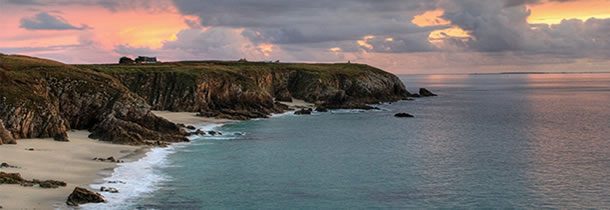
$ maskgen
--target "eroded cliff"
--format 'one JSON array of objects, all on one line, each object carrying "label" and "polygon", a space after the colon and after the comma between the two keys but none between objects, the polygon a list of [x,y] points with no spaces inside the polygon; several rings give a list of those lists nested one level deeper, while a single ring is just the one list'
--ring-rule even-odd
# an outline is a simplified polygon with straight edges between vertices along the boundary
[{"label": "eroded cliff", "polygon": [[66,131],[73,129],[88,130],[92,132],[91,137],[109,142],[128,144],[141,144],[148,140],[168,141],[173,142],[185,140],[184,133],[177,125],[155,115],[150,112],[151,108],[142,98],[132,93],[116,79],[101,73],[52,61],[24,56],[0,54],[0,143],[15,143],[14,139],[31,138],[53,138],[60,141],[68,140]]},{"label": "eroded cliff", "polygon": [[410,95],[406,90],[402,82],[394,75],[368,65],[354,64],[307,64],[210,61],[206,62],[182,62],[141,65],[83,65],[82,67],[109,74],[117,78],[133,92],[144,98],[156,110],[199,112],[204,116],[244,119],[265,117],[272,113],[284,111],[286,107],[274,101],[285,101],[294,98],[330,108],[367,108],[366,104],[395,101],[403,99]]}]

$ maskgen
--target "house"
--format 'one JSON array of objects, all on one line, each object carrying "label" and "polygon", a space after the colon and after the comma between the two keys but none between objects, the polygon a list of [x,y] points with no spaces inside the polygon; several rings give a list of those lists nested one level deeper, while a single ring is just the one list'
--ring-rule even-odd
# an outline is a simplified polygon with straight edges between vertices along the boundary
[{"label": "house", "polygon": [[156,57],[150,57],[140,56],[135,59],[136,64],[137,63],[141,63],[145,64],[156,63],[158,62]]}]

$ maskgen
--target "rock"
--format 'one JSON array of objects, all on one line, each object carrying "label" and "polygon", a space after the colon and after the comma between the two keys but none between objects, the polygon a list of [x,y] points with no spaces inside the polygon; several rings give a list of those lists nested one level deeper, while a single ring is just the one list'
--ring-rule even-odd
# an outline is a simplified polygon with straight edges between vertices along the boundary
[{"label": "rock", "polygon": [[106,187],[102,186],[100,189],[100,191],[104,192],[115,193],[119,193],[119,190],[115,188],[111,187]]},{"label": "rock", "polygon": [[26,180],[23,179],[19,173],[10,173],[0,172],[0,184],[20,184],[26,181]]},{"label": "rock", "polygon": [[186,125],[181,123],[178,123],[177,126],[185,128],[183,127],[186,127]]},{"label": "rock", "polygon": [[126,182],[122,181],[108,181],[108,183],[113,184],[118,184],[116,183],[121,184],[126,184]]},{"label": "rock", "polygon": [[413,118],[414,116],[410,114],[406,113],[398,113],[394,115],[395,117],[400,118]]},{"label": "rock", "polygon": [[16,142],[13,136],[4,126],[4,122],[0,119],[0,145],[5,144],[16,144]]},{"label": "rock", "polygon": [[72,193],[71,193],[66,202],[67,205],[72,206],[77,206],[82,204],[93,203],[99,203],[106,202],[104,198],[101,194],[82,188],[78,187],[76,187]]},{"label": "rock", "polygon": [[25,150],[30,151],[34,151],[36,149],[32,148],[28,148]]},{"label": "rock", "polygon": [[199,129],[195,132],[193,132],[197,135],[205,135],[206,134],[205,131],[203,131]]},{"label": "rock", "polygon": [[422,96],[419,94],[411,94],[410,97],[416,98],[420,98]]},{"label": "rock", "polygon": [[66,133],[59,133],[55,135],[54,135],[53,139],[56,141],[67,142],[69,142],[68,137]]},{"label": "rock", "polygon": [[429,97],[438,96],[425,88],[420,88],[419,92],[419,96],[420,95],[423,97]]},{"label": "rock", "polygon": [[0,168],[19,168],[16,166],[14,166],[4,162],[0,164]]},{"label": "rock", "polygon": [[328,108],[321,106],[317,106],[319,107],[316,107],[315,111],[318,112],[328,112],[329,110]]},{"label": "rock", "polygon": [[311,115],[313,110],[310,108],[306,109],[302,109],[295,112],[293,113],[296,115]]},{"label": "rock", "polygon": [[185,127],[188,129],[193,130],[194,130],[197,128],[192,125],[189,125]]},{"label": "rock", "polygon": [[293,100],[292,96],[290,92],[287,88],[283,88],[275,93],[275,99],[276,101],[285,102],[293,102]]},{"label": "rock", "polygon": [[208,131],[208,134],[212,136],[220,135],[219,134],[219,132],[215,131],[211,130],[213,131]]},{"label": "rock", "polygon": [[65,183],[66,182],[53,180],[40,181],[35,179],[35,180],[31,181],[36,184],[37,184],[42,188],[53,188],[64,187],[68,185]]},{"label": "rock", "polygon": [[117,159],[111,156],[112,157],[105,158],[101,158],[97,157],[93,158],[93,160],[98,161],[104,162],[108,161],[106,162],[119,163],[123,163],[124,161]]},{"label": "rock", "polygon": [[25,181],[27,182],[22,182],[20,185],[24,187],[33,187],[35,184],[33,182],[29,182]]}]

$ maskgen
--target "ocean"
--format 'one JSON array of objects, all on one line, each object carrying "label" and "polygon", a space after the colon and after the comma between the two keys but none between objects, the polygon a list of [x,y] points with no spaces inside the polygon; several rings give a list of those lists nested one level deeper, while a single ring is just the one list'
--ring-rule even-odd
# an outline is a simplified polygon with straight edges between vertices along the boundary
[{"label": "ocean", "polygon": [[[488,75],[422,75],[400,76],[411,92],[425,86],[440,96],[380,105],[381,110],[371,111],[343,110],[304,116],[284,114],[270,118],[216,126],[225,136],[195,138],[192,142],[154,150],[138,162],[121,164],[107,180],[123,181],[113,185],[122,192],[109,196],[110,203],[84,206],[91,209],[353,209],[384,208],[606,208],[610,207],[610,74],[492,74]],[[416,118],[394,118],[394,113],[409,112]]]}]

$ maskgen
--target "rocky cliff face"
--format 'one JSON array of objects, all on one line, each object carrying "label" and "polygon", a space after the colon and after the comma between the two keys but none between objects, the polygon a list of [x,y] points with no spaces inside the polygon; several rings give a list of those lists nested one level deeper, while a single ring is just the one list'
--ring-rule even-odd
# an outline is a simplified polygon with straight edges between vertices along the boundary
[{"label": "rocky cliff face", "polygon": [[91,131],[94,138],[115,143],[132,144],[142,144],[146,140],[168,141],[172,142],[185,140],[183,131],[176,125],[151,113],[149,105],[143,99],[132,93],[118,81],[110,76],[89,70],[66,65],[56,62],[24,56],[0,55],[0,143],[13,143],[14,139],[29,138],[53,138],[60,141],[67,140],[67,131],[71,129],[82,129]]},{"label": "rocky cliff face", "polygon": [[409,95],[401,81],[394,75],[366,65],[352,64],[295,64],[220,62],[180,62],[150,65],[102,65],[82,66],[109,74],[119,79],[133,92],[144,98],[154,109],[175,111],[199,112],[205,116],[244,119],[260,117],[265,117],[272,113],[284,111],[287,107],[274,102],[274,99],[281,100],[289,100],[295,98],[331,108],[361,108],[368,104],[393,101],[404,99]]}]

